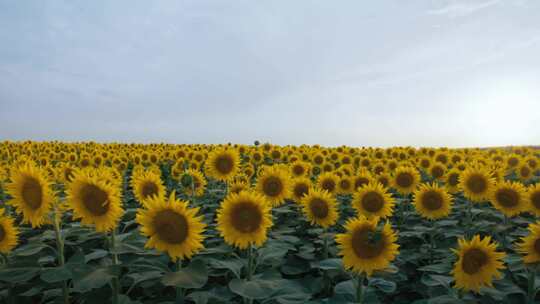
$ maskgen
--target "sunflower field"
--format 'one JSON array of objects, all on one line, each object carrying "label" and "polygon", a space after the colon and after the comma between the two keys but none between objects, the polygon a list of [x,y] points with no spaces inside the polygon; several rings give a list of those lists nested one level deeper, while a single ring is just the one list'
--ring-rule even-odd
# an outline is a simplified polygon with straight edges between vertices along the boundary
[{"label": "sunflower field", "polygon": [[399,147],[387,148],[323,147],[318,145],[280,146],[270,144],[238,145],[201,145],[35,142],[6,142],[0,144],[0,303],[281,303],[535,303],[540,285],[539,270],[540,254],[540,150],[530,147],[452,149]]}]

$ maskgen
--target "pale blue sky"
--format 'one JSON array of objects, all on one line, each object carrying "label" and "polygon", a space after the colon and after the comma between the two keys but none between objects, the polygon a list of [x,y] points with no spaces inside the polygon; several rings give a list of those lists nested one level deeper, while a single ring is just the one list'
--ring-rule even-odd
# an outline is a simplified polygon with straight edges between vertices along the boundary
[{"label": "pale blue sky", "polygon": [[307,144],[375,146],[409,145],[418,146],[478,146],[520,144],[540,144],[540,1],[470,1],[326,1],[202,1],[112,1],[0,0],[0,139],[79,140],[195,143],[251,142],[255,139],[281,144]]}]

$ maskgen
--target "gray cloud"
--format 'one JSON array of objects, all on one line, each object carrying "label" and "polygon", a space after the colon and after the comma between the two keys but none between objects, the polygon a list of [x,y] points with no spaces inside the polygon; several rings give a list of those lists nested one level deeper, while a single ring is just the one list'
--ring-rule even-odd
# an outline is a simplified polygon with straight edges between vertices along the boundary
[{"label": "gray cloud", "polygon": [[540,45],[540,4],[536,1],[452,1],[429,3],[422,1],[380,1],[369,3],[348,0],[337,5],[327,1],[228,1],[16,1],[0,0],[0,139],[45,139],[121,141],[221,142],[230,141],[246,143],[259,139],[285,144],[316,143],[331,145],[444,145],[455,146],[521,144],[540,143],[539,111]]}]

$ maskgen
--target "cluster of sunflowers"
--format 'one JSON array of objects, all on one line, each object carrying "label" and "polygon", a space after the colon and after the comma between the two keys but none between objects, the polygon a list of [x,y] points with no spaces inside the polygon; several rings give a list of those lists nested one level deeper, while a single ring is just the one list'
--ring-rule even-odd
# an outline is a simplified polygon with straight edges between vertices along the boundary
[{"label": "cluster of sunflowers", "polygon": [[[455,202],[464,202],[464,223],[473,226],[473,206],[495,208],[502,216],[502,224],[509,225],[511,220],[526,215],[532,219],[527,233],[513,248],[522,255],[524,265],[536,265],[540,260],[540,225],[533,221],[540,213],[539,150],[525,147],[481,149],[414,148],[410,147],[387,148],[323,147],[319,146],[233,145],[112,144],[45,142],[5,142],[0,145],[0,250],[7,264],[11,253],[17,245],[26,243],[17,227],[29,225],[36,229],[51,229],[55,231],[59,267],[64,265],[64,241],[62,227],[66,222],[77,222],[109,238],[114,263],[119,263],[114,247],[116,237],[126,211],[126,199],[131,196],[137,203],[135,223],[140,234],[148,238],[144,247],[166,253],[178,267],[206,249],[205,232],[214,228],[226,244],[246,252],[249,259],[245,280],[250,281],[255,272],[255,251],[264,246],[269,232],[281,215],[276,210],[287,204],[313,226],[323,228],[323,259],[328,259],[335,240],[343,264],[357,279],[357,301],[364,300],[365,284],[370,278],[391,268],[401,245],[398,236],[409,210],[414,210],[419,217],[431,223],[447,218],[454,210]],[[498,249],[499,245],[489,234],[466,228],[455,248],[448,248],[456,257],[451,273],[457,290],[479,292],[482,288],[492,286],[504,268],[505,252]],[[220,206],[208,219],[202,211],[203,206],[194,204],[196,198],[217,196]],[[118,302],[121,287],[116,277],[113,281],[113,301]],[[355,212],[340,227],[336,226],[347,207]],[[62,287],[65,303],[69,302],[70,293],[68,280],[63,280]],[[531,266],[531,281],[536,275],[536,268]],[[332,239],[325,236],[332,231],[337,232]],[[535,289],[528,296],[534,301]]]}]

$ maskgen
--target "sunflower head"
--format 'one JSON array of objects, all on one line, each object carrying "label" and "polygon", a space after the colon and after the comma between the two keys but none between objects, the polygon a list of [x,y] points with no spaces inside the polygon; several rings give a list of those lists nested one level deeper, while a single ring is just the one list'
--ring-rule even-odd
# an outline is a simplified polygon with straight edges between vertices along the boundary
[{"label": "sunflower head", "polygon": [[203,217],[197,215],[199,208],[188,208],[188,202],[177,200],[174,192],[170,195],[168,200],[162,197],[154,196],[149,199],[146,204],[146,208],[140,208],[137,214],[136,220],[141,226],[141,233],[149,238],[145,246],[148,248],[154,248],[160,251],[165,252],[170,256],[172,260],[191,258],[196,253],[204,248],[203,241],[203,233],[206,226],[203,221]]},{"label": "sunflower head", "polygon": [[160,173],[155,172],[151,171],[136,171],[132,176],[131,180],[131,184],[135,198],[142,204],[147,200],[155,196],[162,198],[165,196],[165,187],[161,179]]},{"label": "sunflower head", "polygon": [[80,219],[83,225],[94,226],[97,232],[107,232],[115,228],[120,219],[123,214],[119,184],[110,181],[110,177],[103,171],[93,171],[83,170],[77,174],[67,188],[67,200],[71,209],[73,210],[73,219]]},{"label": "sunflower head", "polygon": [[415,168],[408,166],[401,166],[395,169],[392,181],[392,184],[395,189],[402,194],[406,195],[414,191],[420,181],[420,176],[418,172]]},{"label": "sunflower head", "polygon": [[456,168],[452,168],[452,169],[448,171],[445,175],[445,187],[447,191],[451,193],[455,193],[459,192],[459,179],[461,172]]},{"label": "sunflower head", "polygon": [[268,228],[272,226],[272,221],[270,212],[271,208],[262,195],[254,192],[243,191],[237,194],[232,193],[228,195],[222,203],[217,214],[217,228],[226,243],[241,249],[247,248],[250,244],[260,246],[266,241]]},{"label": "sunflower head", "polygon": [[[186,194],[190,196],[199,196],[203,195],[207,185],[207,181],[203,175],[199,170],[188,169],[181,175],[180,179],[180,183],[181,183]],[[182,179],[185,181],[182,183]],[[189,178],[189,184],[187,182]]]},{"label": "sunflower head", "polygon": [[366,273],[369,277],[376,271],[381,271],[387,268],[397,255],[399,246],[396,243],[397,237],[388,222],[378,226],[378,217],[370,219],[360,216],[359,218],[350,220],[345,225],[346,233],[336,235],[336,241],[340,250],[339,254],[343,257],[343,263],[346,268],[358,273]]},{"label": "sunflower head", "polygon": [[22,214],[24,223],[30,223],[34,228],[39,227],[47,221],[47,216],[52,209],[54,196],[51,187],[47,172],[41,168],[36,166],[32,162],[28,162],[19,167],[10,169],[11,181],[6,188],[7,192],[11,195],[12,199],[9,203],[15,207],[17,213]]},{"label": "sunflower head", "polygon": [[0,208],[0,253],[4,254],[8,254],[17,245],[18,241],[18,236],[19,232],[17,227],[14,224],[14,220],[10,217],[4,214],[4,210]]},{"label": "sunflower head", "polygon": [[461,174],[459,178],[460,182],[460,187],[464,193],[465,197],[474,202],[480,202],[488,199],[490,196],[493,189],[494,181],[488,171],[477,166],[473,166],[465,169]]},{"label": "sunflower head", "polygon": [[205,163],[205,173],[209,176],[215,179],[220,180],[226,181],[234,178],[237,174],[239,169],[240,161],[240,157],[238,151],[235,149],[227,149],[221,148],[211,152],[208,157]]},{"label": "sunflower head", "polygon": [[257,179],[256,186],[257,191],[264,196],[269,203],[273,206],[278,206],[282,204],[286,198],[290,197],[291,191],[291,180],[289,176],[287,171],[277,166],[273,166],[269,167],[265,167],[260,173]]},{"label": "sunflower head", "polygon": [[540,183],[537,183],[537,184],[529,186],[527,190],[526,197],[527,209],[532,213],[537,216],[540,216]]},{"label": "sunflower head", "polygon": [[506,256],[503,252],[497,252],[497,242],[491,242],[491,237],[487,236],[482,239],[476,234],[470,242],[463,239],[458,240],[458,249],[454,251],[458,258],[451,273],[453,274],[455,281],[455,287],[459,289],[469,290],[477,292],[484,286],[492,286],[492,282],[494,278],[500,278],[501,274],[500,270],[504,268],[502,259]]},{"label": "sunflower head", "polygon": [[540,262],[540,223],[529,224],[528,235],[522,238],[520,243],[517,246],[517,251],[523,255],[523,262],[527,264],[536,263]]},{"label": "sunflower head", "polygon": [[354,207],[358,214],[362,215],[368,218],[375,217],[385,218],[392,215],[395,202],[391,195],[383,185],[379,183],[372,182],[357,189],[353,196],[352,206]]},{"label": "sunflower head", "polygon": [[228,189],[229,193],[233,193],[237,194],[243,191],[248,191],[249,189],[250,188],[248,183],[244,181],[240,180],[236,180],[228,184]]},{"label": "sunflower head", "polygon": [[491,195],[491,202],[497,210],[498,210],[508,217],[512,217],[517,215],[526,209],[527,206],[525,202],[526,194],[525,187],[521,183],[515,182],[504,181],[495,185]]},{"label": "sunflower head", "polygon": [[332,194],[336,193],[338,189],[338,184],[339,178],[335,173],[331,172],[327,172],[320,174],[317,179],[317,187],[321,189],[321,190],[325,190]]},{"label": "sunflower head", "polygon": [[323,228],[327,228],[335,224],[338,218],[337,203],[334,197],[328,192],[324,190],[313,189],[306,195],[302,198],[301,203],[303,207],[303,210],[308,219],[312,224],[316,224],[322,226]]},{"label": "sunflower head", "polygon": [[429,219],[439,219],[448,216],[450,213],[452,205],[452,198],[445,189],[440,187],[436,183],[432,184],[423,184],[415,191],[413,203],[418,213],[422,216]]},{"label": "sunflower head", "polygon": [[303,197],[309,193],[312,188],[312,183],[310,179],[305,177],[301,177],[299,178],[294,178],[292,181],[292,196],[294,200],[294,201],[299,203]]}]

